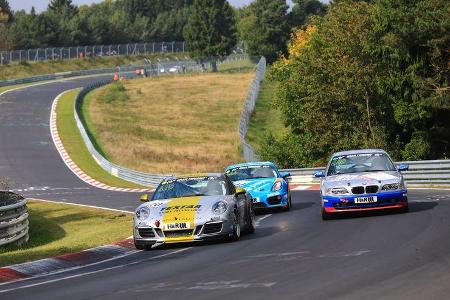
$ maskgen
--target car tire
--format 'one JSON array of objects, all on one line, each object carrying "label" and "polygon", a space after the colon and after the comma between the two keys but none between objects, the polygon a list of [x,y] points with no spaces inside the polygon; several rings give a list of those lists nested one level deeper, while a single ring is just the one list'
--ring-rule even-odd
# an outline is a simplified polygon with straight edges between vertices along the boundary
[{"label": "car tire", "polygon": [[288,198],[288,204],[286,208],[284,208],[284,211],[289,211],[292,207],[291,195],[289,195]]},{"label": "car tire", "polygon": [[256,225],[255,216],[255,212],[251,203],[249,210],[247,218],[247,233],[254,233],[255,231]]},{"label": "car tire", "polygon": [[328,213],[323,209],[322,210],[322,220],[330,220],[332,218],[330,214]]},{"label": "car tire", "polygon": [[409,211],[409,206],[405,206],[405,207],[399,209],[399,212],[402,213],[408,213]]},{"label": "car tire", "polygon": [[233,215],[234,216],[233,225],[233,231],[231,236],[231,240],[234,241],[240,240],[239,239],[241,235],[240,221],[240,217],[238,212],[236,208]]}]

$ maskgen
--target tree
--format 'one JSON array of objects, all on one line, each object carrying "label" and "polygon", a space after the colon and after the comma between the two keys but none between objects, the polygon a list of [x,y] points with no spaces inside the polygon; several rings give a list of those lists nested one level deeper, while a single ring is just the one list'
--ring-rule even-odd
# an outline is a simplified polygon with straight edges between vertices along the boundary
[{"label": "tree", "polygon": [[253,56],[257,56],[261,55],[266,57],[269,62],[273,62],[280,54],[285,52],[290,29],[288,22],[287,9],[289,9],[284,0],[257,0],[249,6],[251,13],[241,19],[239,23],[240,34],[246,43],[249,54]]},{"label": "tree", "polygon": [[74,16],[77,12],[78,11],[76,6],[72,4],[72,0],[51,0],[48,6],[48,10],[52,12],[62,16],[65,18],[70,18]]},{"label": "tree", "polygon": [[294,0],[294,5],[289,15],[291,27],[296,27],[305,25],[311,16],[325,16],[327,6],[321,2],[317,0]]},{"label": "tree", "polygon": [[[10,27],[3,23],[0,23],[0,36],[2,37],[0,40],[0,51],[8,51],[13,49],[14,48],[14,44],[15,36],[13,32],[10,28]],[[1,55],[0,59],[2,59]]]},{"label": "tree", "polygon": [[9,4],[7,0],[0,0],[0,23],[7,23],[11,21],[12,19],[12,12]]},{"label": "tree", "polygon": [[418,1],[396,0],[378,0],[372,17],[374,25],[369,37],[371,54],[377,61],[377,75],[374,79],[381,95],[392,102],[395,120],[402,129],[398,133],[402,146],[399,150],[402,158],[407,160],[440,158],[450,156],[450,123],[448,119],[450,112],[450,34],[450,20],[448,16],[450,9],[450,2],[443,0],[422,0]]},{"label": "tree", "polygon": [[[233,10],[226,0],[195,0],[192,7],[192,12],[184,29],[183,35],[185,39],[187,47],[194,58],[199,59],[218,57],[223,57],[227,55],[231,52],[237,41],[237,35]],[[216,66],[213,62],[213,70],[216,71]]]},{"label": "tree", "polygon": [[156,20],[151,24],[149,32],[146,38],[152,41],[179,41],[183,40],[183,30],[184,26],[187,22],[191,11],[189,7],[184,8],[176,9],[158,14]]}]

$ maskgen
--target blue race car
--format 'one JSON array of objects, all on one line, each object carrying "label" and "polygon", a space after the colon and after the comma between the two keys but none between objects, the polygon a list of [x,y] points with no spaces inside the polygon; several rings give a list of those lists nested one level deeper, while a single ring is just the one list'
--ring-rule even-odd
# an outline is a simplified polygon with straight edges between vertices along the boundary
[{"label": "blue race car", "polygon": [[237,187],[242,187],[252,196],[255,209],[272,208],[281,208],[288,211],[292,206],[291,201],[291,192],[290,194],[287,178],[290,177],[290,173],[280,173],[274,163],[270,162],[252,162],[238,164],[227,167],[225,172]]}]

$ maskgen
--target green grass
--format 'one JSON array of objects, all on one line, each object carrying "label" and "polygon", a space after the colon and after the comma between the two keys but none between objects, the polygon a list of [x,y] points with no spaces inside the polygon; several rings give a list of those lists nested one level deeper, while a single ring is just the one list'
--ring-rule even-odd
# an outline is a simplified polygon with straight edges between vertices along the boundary
[{"label": "green grass", "polygon": [[81,59],[61,60],[38,62],[26,62],[10,64],[11,65],[0,66],[0,80],[4,80],[22,78],[39,75],[71,71],[100,68],[121,66],[126,65],[140,65],[144,64],[144,58],[147,58],[153,61],[159,58],[174,58],[176,57],[183,58],[188,54],[178,53],[172,54],[158,54],[146,56],[122,56],[100,57],[89,58]]},{"label": "green grass", "polygon": [[267,134],[271,134],[276,137],[279,137],[285,133],[287,129],[284,127],[281,110],[276,109],[273,103],[277,83],[269,81],[267,78],[262,82],[260,93],[257,100],[254,112],[251,118],[247,134],[246,139],[256,150],[260,149],[265,146]]},{"label": "green grass", "polygon": [[29,232],[30,237],[29,242],[21,246],[8,246],[0,249],[0,267],[74,252],[118,241],[128,237],[132,234],[132,215],[130,214],[64,204],[49,203],[37,201],[31,201],[28,203],[30,227]]},{"label": "green grass", "polygon": [[60,99],[56,108],[57,116],[57,126],[59,134],[63,144],[71,159],[87,174],[93,178],[105,184],[116,187],[131,188],[144,188],[143,186],[128,182],[112,175],[103,170],[93,158],[89,152],[83,140],[75,121],[73,111],[75,98],[79,90],[73,90],[64,94]]},{"label": "green grass", "polygon": [[249,59],[245,59],[243,60],[229,61],[218,65],[218,71],[222,73],[236,73],[249,72],[253,72],[255,69],[257,63],[254,62]]}]

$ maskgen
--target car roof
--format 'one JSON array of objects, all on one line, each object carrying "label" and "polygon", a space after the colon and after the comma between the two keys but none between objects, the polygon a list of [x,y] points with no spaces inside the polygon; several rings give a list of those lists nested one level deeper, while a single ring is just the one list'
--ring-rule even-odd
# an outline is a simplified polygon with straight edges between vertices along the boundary
[{"label": "car roof", "polygon": [[274,167],[277,168],[275,164],[273,162],[267,161],[265,162],[250,162],[242,163],[231,165],[226,168],[227,170],[235,168],[251,166],[264,166],[269,165]]},{"label": "car roof", "polygon": [[189,178],[199,178],[210,177],[223,178],[225,174],[221,173],[193,173],[191,174],[173,175],[164,179],[165,180],[173,180]]},{"label": "car roof", "polygon": [[380,153],[387,154],[386,151],[385,151],[381,149],[361,149],[357,150],[352,150],[337,152],[332,155],[333,157],[336,156],[348,155],[359,154],[365,154]]}]

